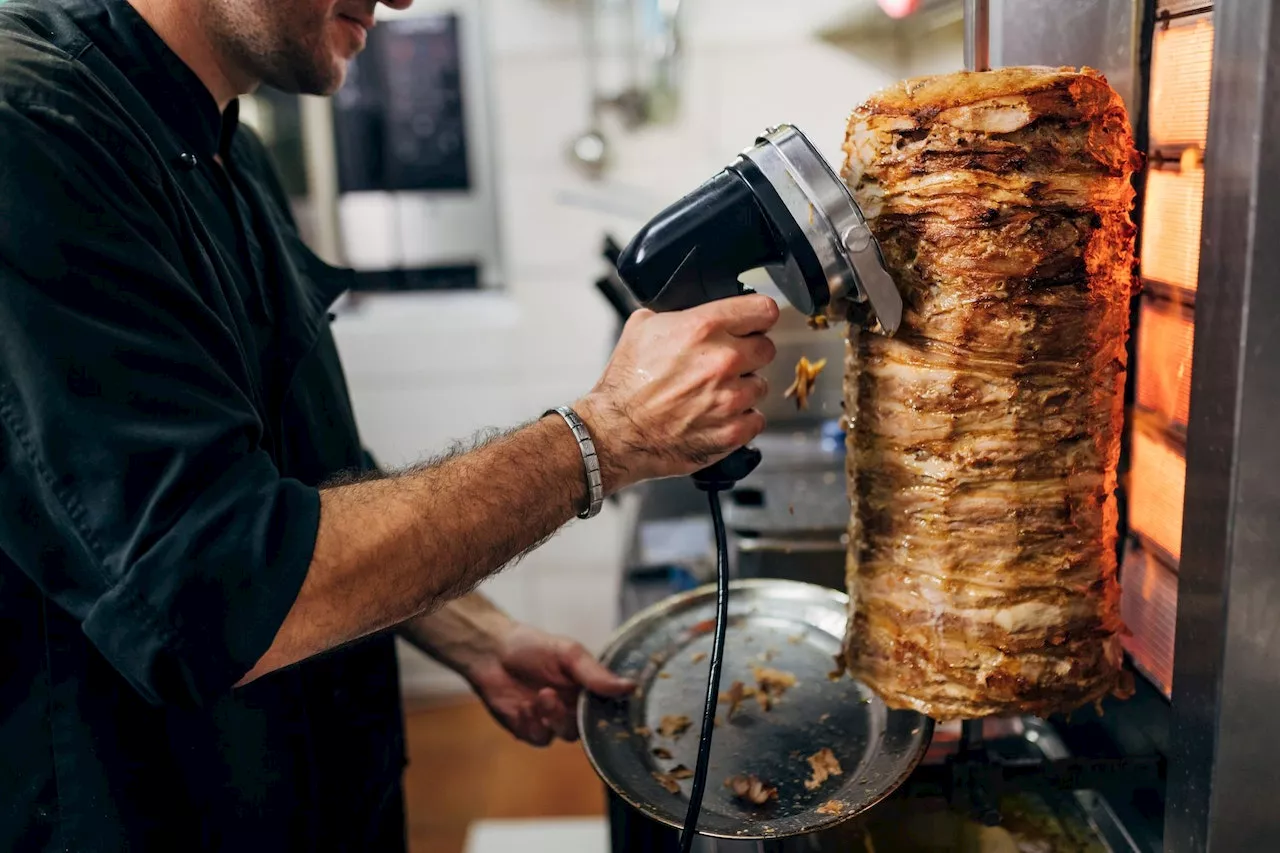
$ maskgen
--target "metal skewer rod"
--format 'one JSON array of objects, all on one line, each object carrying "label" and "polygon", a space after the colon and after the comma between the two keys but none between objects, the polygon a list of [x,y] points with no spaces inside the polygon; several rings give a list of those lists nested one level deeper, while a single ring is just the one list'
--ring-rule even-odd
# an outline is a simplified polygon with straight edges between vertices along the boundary
[{"label": "metal skewer rod", "polygon": [[989,38],[989,0],[965,0],[965,39],[964,44],[966,69],[973,71],[990,71]]}]

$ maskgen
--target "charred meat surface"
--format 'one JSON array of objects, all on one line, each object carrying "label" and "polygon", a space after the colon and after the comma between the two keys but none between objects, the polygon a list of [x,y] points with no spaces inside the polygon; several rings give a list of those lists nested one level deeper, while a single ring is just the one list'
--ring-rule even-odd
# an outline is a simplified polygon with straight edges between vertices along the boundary
[{"label": "charred meat surface", "polygon": [[1120,643],[1116,494],[1134,260],[1131,174],[1141,165],[1123,103],[1101,74],[1086,68],[1006,68],[909,80],[874,96],[852,114],[846,135],[843,177],[862,207],[905,302],[902,324],[893,339],[864,332],[850,324],[845,363],[846,467],[852,506],[846,576],[852,609],[842,658],[849,671],[894,708],[912,708],[940,721],[1012,713],[1051,714],[1132,690]]}]

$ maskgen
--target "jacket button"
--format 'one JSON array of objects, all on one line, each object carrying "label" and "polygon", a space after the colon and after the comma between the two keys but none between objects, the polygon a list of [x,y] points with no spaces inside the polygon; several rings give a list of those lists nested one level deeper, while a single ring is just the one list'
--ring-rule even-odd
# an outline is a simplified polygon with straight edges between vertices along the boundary
[{"label": "jacket button", "polygon": [[194,169],[198,164],[198,160],[196,156],[189,152],[182,152],[175,160],[176,167],[184,171],[189,171]]}]

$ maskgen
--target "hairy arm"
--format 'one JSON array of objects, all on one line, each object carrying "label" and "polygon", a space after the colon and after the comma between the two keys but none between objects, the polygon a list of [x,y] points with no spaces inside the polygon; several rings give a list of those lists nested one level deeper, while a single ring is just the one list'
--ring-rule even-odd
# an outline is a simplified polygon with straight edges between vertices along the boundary
[{"label": "hairy arm", "polygon": [[[408,474],[322,490],[319,529],[310,568],[294,603],[270,647],[240,683],[373,632],[399,624],[465,592],[517,556],[534,547],[574,516],[587,498],[581,455],[571,431],[559,416],[550,416],[476,450]],[[691,473],[746,443],[763,429],[763,416],[753,408],[768,388],[755,371],[772,361],[776,348],[763,334],[778,320],[778,306],[764,296],[746,296],[667,315],[641,311],[631,316],[597,386],[574,406],[596,445],[606,495],[641,480]]]},{"label": "hairy arm", "polygon": [[321,513],[313,559],[302,587],[272,645],[240,684],[323,651],[414,618],[466,592],[494,572],[540,543],[585,506],[586,490],[582,459],[572,432],[559,416],[552,416],[486,443],[472,451],[392,476],[321,490]]},{"label": "hairy arm", "polygon": [[[464,593],[517,556],[540,543],[584,506],[586,487],[581,455],[571,431],[559,416],[550,416],[473,451],[402,475],[323,490],[314,555],[298,595],[269,649],[241,680],[241,684],[334,647],[406,621]],[[691,473],[745,444],[763,429],[763,416],[753,407],[768,389],[755,371],[772,361],[776,348],[763,334],[778,320],[778,306],[764,296],[746,296],[667,315],[641,311],[631,316],[598,384],[573,407],[594,438],[606,495],[641,480]]]},{"label": "hairy arm", "polygon": [[567,637],[548,634],[531,626],[514,621],[481,594],[473,592],[403,626],[400,634],[423,652],[454,670],[466,679],[498,723],[519,738],[536,746],[545,746],[555,738],[577,739],[576,707],[582,690],[605,696],[623,696],[633,691],[636,684],[609,671],[580,643]]},{"label": "hairy arm", "polygon": [[399,633],[406,640],[422,652],[468,678],[478,663],[495,655],[500,638],[515,626],[514,620],[479,592],[471,592],[401,626]]}]

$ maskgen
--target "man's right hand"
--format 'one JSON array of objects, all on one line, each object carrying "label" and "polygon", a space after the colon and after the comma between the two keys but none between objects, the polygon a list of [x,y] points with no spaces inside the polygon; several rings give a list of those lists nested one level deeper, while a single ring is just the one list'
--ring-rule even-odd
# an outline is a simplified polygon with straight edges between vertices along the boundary
[{"label": "man's right hand", "polygon": [[588,425],[599,456],[606,493],[644,480],[690,474],[713,463],[749,442],[764,429],[764,417],[755,407],[768,391],[766,381],[755,372],[771,363],[777,350],[765,334],[779,320],[779,306],[768,296],[753,294],[714,301],[685,311],[658,314],[644,309],[635,312],[629,319],[599,383],[574,408]]}]

